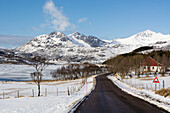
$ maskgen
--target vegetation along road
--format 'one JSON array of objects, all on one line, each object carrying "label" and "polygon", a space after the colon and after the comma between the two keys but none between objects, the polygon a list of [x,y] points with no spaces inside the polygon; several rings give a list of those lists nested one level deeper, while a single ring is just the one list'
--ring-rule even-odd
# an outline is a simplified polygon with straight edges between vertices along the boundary
[{"label": "vegetation along road", "polygon": [[81,103],[79,107],[76,109],[75,113],[166,113],[168,112],[164,110],[159,108],[154,105],[150,104],[149,103],[137,98],[130,95],[124,92],[111,82],[107,77],[108,74],[104,74],[106,75],[101,75],[97,77],[96,78],[96,87],[85,101]]}]

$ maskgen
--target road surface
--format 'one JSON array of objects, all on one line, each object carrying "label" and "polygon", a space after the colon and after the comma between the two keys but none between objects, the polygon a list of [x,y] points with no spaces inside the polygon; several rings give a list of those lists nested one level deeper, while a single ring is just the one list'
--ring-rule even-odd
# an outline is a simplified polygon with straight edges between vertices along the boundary
[{"label": "road surface", "polygon": [[108,79],[106,73],[105,75],[101,75],[96,78],[96,86],[95,88],[86,100],[80,104],[80,106],[76,109],[75,113],[168,113],[168,112],[155,106],[156,105],[152,105],[147,102],[132,96],[122,91]]}]

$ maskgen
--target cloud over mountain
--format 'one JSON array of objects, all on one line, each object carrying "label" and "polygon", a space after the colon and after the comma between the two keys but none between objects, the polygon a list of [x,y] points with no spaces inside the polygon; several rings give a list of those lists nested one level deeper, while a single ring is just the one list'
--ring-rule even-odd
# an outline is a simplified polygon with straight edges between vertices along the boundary
[{"label": "cloud over mountain", "polygon": [[33,38],[33,37],[26,36],[22,36],[10,35],[0,35],[0,48],[9,48],[7,49],[12,48],[14,48],[20,46],[24,43],[25,43]]},{"label": "cloud over mountain", "polygon": [[50,16],[49,19],[50,25],[49,23],[50,27],[51,27],[58,31],[65,31],[67,27],[71,26],[71,22],[70,24],[68,17],[66,17],[63,13],[63,11],[56,6],[55,5],[53,1],[52,0],[48,0],[50,1],[47,1],[43,7],[43,9],[44,13],[48,16]]},{"label": "cloud over mountain", "polygon": [[82,23],[86,21],[87,21],[88,18],[84,17],[85,18],[80,18],[78,21],[78,23]]}]

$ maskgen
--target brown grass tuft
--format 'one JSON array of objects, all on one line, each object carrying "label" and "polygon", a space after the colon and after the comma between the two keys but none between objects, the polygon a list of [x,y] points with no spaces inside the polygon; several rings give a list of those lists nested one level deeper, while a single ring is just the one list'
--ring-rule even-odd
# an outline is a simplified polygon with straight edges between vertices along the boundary
[{"label": "brown grass tuft", "polygon": [[156,91],[156,94],[158,94],[165,97],[170,96],[170,87],[166,88],[168,89],[163,88],[160,90]]},{"label": "brown grass tuft", "polygon": [[153,80],[153,78],[142,78],[139,80]]}]

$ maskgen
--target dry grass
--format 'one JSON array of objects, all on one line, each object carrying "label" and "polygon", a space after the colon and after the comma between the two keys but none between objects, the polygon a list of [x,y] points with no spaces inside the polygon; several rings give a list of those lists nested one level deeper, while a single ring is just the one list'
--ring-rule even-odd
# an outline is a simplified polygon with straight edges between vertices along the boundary
[{"label": "dry grass", "polygon": [[145,88],[141,87],[143,88],[136,88],[139,90],[143,90]]},{"label": "dry grass", "polygon": [[170,87],[166,88],[168,89],[163,88],[160,90],[156,91],[156,94],[158,94],[165,97],[170,96]]},{"label": "dry grass", "polygon": [[59,93],[67,93],[67,91],[59,91]]},{"label": "dry grass", "polygon": [[81,100],[81,99],[78,100],[69,105],[68,107],[74,106],[77,102]]},{"label": "dry grass", "polygon": [[18,97],[15,96],[14,98],[17,98],[26,97],[22,95]]},{"label": "dry grass", "polygon": [[140,80],[149,80],[147,81],[152,80],[153,80],[153,78],[140,78]]}]

